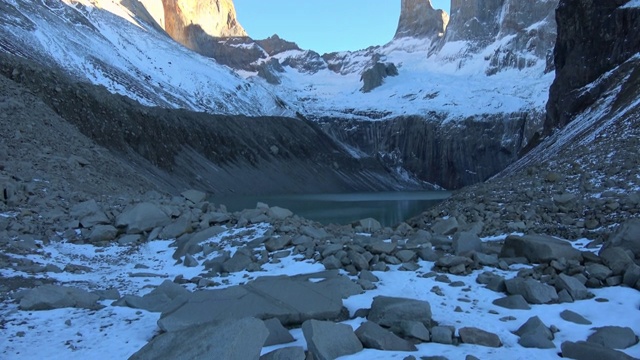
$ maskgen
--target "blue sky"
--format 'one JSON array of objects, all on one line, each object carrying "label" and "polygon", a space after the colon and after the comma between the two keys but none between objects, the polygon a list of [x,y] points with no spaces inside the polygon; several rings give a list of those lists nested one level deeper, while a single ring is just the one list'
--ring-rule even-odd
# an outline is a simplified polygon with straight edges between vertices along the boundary
[{"label": "blue sky", "polygon": [[[395,33],[400,12],[400,0],[234,0],[239,21],[252,38],[261,39],[277,34],[284,39],[296,42],[302,49],[309,49],[322,53],[347,50],[358,50],[373,45],[382,45],[391,40]],[[431,0],[434,8],[441,8],[448,12],[450,0]]]}]

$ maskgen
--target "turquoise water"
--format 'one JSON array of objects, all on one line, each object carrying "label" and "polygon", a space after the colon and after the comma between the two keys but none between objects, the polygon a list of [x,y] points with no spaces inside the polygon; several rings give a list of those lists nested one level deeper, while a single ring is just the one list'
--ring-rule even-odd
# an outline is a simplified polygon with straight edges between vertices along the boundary
[{"label": "turquoise water", "polygon": [[257,202],[262,202],[272,206],[277,206],[286,208],[305,218],[325,224],[347,224],[365,218],[371,217],[377,219],[384,226],[393,226],[427,210],[449,197],[452,193],[444,191],[421,191],[419,192],[386,192],[364,193],[330,194],[317,194],[233,197],[218,199],[211,199],[212,202],[226,205],[229,211],[238,211],[244,209],[255,208]]}]

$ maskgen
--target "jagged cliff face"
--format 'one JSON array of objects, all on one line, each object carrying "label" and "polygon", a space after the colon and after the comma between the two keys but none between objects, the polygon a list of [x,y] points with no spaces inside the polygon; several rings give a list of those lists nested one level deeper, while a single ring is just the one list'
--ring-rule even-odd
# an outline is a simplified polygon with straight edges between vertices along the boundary
[{"label": "jagged cliff face", "polygon": [[579,113],[585,110],[603,95],[609,86],[606,81],[593,83],[602,75],[622,64],[640,52],[640,7],[625,6],[629,0],[603,1],[587,0],[561,0],[557,14],[559,20],[557,45],[554,51],[556,70],[556,77],[551,87],[549,101],[547,105],[547,119],[545,123],[545,133],[549,134],[558,128],[564,127]]},{"label": "jagged cliff face", "polygon": [[488,56],[489,63],[485,71],[489,75],[493,75],[503,70],[513,68],[522,69],[535,66],[540,61],[545,62],[547,72],[551,71],[553,67],[551,52],[554,46],[556,36],[555,9],[559,0],[532,1],[526,0],[452,0],[451,9],[451,19],[444,38],[437,48],[441,49],[450,43],[459,42],[466,42],[466,51],[470,53],[480,52],[494,44],[494,52]]},{"label": "jagged cliff face", "polygon": [[447,27],[449,20],[449,15],[442,10],[437,10],[433,8],[430,0],[402,0],[401,7],[401,15],[399,21],[397,30],[394,39],[405,37],[426,38],[430,38],[434,39],[443,36]]},{"label": "jagged cliff face", "polygon": [[190,31],[188,27],[199,27],[206,34],[213,37],[243,37],[248,35],[237,20],[234,4],[232,0],[161,0],[164,11],[164,28],[170,36],[176,40],[186,45]]},{"label": "jagged cliff face", "polygon": [[454,189],[484,181],[517,160],[519,152],[526,140],[527,127],[532,121],[531,116],[540,116],[539,114],[516,113],[488,115],[470,118],[457,122],[442,123],[444,114],[428,114],[424,116],[400,117],[386,121],[346,121],[340,122],[330,118],[320,121],[322,128],[335,138],[370,156],[377,158],[391,168],[403,169],[423,180],[450,189]]},{"label": "jagged cliff face", "polygon": [[207,39],[234,37],[246,37],[247,33],[237,21],[235,10],[232,0],[161,0],[164,11],[164,29],[173,39],[189,48],[202,54],[206,53],[213,42]]},{"label": "jagged cliff face", "polygon": [[501,12],[504,0],[451,0],[450,16],[451,20],[447,30],[446,41],[473,40],[483,40],[487,41],[495,37],[499,31],[499,27],[497,23],[498,17],[497,15]]}]

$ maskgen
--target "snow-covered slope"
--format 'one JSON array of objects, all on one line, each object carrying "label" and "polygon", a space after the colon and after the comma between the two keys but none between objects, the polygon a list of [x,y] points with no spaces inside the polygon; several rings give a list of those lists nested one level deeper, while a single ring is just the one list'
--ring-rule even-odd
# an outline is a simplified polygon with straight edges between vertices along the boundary
[{"label": "snow-covered slope", "polygon": [[112,92],[130,97],[145,105],[169,107],[224,114],[271,115],[294,115],[280,101],[261,85],[241,78],[228,68],[220,65],[213,60],[196,54],[178,44],[155,26],[144,21],[127,7],[128,2],[85,0],[44,0],[40,1],[20,0],[10,0],[0,3],[0,50],[20,55],[49,66],[60,66],[80,79],[104,86]]},{"label": "snow-covered slope", "polygon": [[[271,85],[273,90],[289,103],[298,104],[301,112],[312,117],[324,117],[370,119],[385,119],[405,115],[419,115],[434,111],[448,114],[450,118],[463,118],[483,114],[510,113],[543,109],[548,97],[548,89],[553,79],[553,73],[545,73],[546,64],[540,61],[525,69],[509,68],[492,76],[486,74],[490,57],[512,38],[507,37],[490,45],[477,54],[469,52],[469,42],[461,41],[448,43],[438,52],[429,56],[432,44],[424,39],[406,38],[397,39],[380,48],[364,50],[356,52],[332,54],[335,59],[313,73],[286,66],[280,75],[282,84]],[[383,63],[393,63],[398,69],[399,75],[386,78],[381,86],[368,93],[361,92],[362,85],[361,74],[376,63],[374,58]],[[306,52],[293,50],[273,56],[282,63],[297,58],[308,56]],[[340,72],[331,71],[328,66],[340,62]]]},{"label": "snow-covered slope", "polygon": [[[165,19],[160,1],[46,0],[38,1],[10,0],[2,2],[0,49],[25,56],[44,63],[59,65],[82,79],[106,86],[110,91],[131,97],[146,105],[184,108],[215,113],[259,115],[294,115],[296,111],[311,117],[382,119],[404,115],[425,114],[431,111],[446,114],[448,118],[463,118],[483,114],[508,113],[543,109],[553,76],[541,54],[551,50],[536,48],[535,43],[539,33],[554,32],[553,19],[543,13],[516,30],[502,24],[518,7],[507,1],[496,17],[501,32],[489,42],[482,42],[459,35],[452,41],[442,34],[430,37],[398,36],[385,46],[353,52],[327,54],[321,57],[311,51],[291,50],[269,55],[254,43],[242,44],[252,57],[261,56],[254,64],[255,72],[237,69],[235,73],[218,63],[229,63],[229,52],[214,49],[210,52],[227,58],[216,61],[197,55],[177,44],[163,30],[157,19]],[[361,74],[378,62],[395,64],[399,71],[399,76],[386,78],[381,86],[368,93],[362,93]],[[284,66],[274,74],[280,79],[280,85],[272,85],[258,76],[260,66],[274,59]],[[231,57],[241,57],[239,46],[224,42],[215,44],[234,48]],[[525,52],[521,50],[523,39],[530,41]]]},{"label": "snow-covered slope", "polygon": [[[272,74],[280,78],[281,84],[270,87],[289,103],[298,105],[301,112],[312,117],[362,119],[386,119],[407,115],[424,115],[434,111],[449,119],[461,119],[486,114],[543,111],[548,95],[548,89],[554,78],[551,56],[556,34],[555,9],[558,1],[531,2],[519,0],[502,1],[495,9],[478,9],[468,4],[457,4],[445,34],[433,30],[425,34],[425,23],[403,23],[406,14],[402,13],[399,28],[401,34],[385,45],[352,52],[331,53],[320,56],[312,51],[289,50],[259,59],[254,63],[256,70],[275,59],[284,66]],[[381,86],[363,93],[363,74],[377,63],[387,64],[393,63],[398,70],[398,75],[384,78]],[[411,3],[424,11],[421,15],[410,14],[421,19],[437,18],[438,11],[432,8],[430,2],[405,0],[402,11],[409,11]],[[473,22],[478,29],[475,33],[468,33],[469,22]],[[248,78],[259,74],[242,72]],[[487,20],[478,24],[478,18]]]}]

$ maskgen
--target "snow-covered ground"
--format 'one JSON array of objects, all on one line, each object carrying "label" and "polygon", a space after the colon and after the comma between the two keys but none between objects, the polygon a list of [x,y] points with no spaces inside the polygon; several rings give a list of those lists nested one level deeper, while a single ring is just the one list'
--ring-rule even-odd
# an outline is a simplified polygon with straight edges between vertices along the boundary
[{"label": "snow-covered ground", "polygon": [[[368,349],[343,359],[401,359],[407,356],[443,355],[452,360],[461,359],[470,354],[483,359],[490,358],[512,359],[555,358],[562,342],[586,340],[595,327],[611,325],[631,327],[636,334],[640,334],[640,291],[619,287],[590,290],[596,295],[593,299],[554,305],[532,305],[532,310],[510,310],[493,305],[492,301],[504,296],[475,283],[475,277],[484,270],[478,270],[468,276],[448,275],[451,280],[465,282],[463,287],[453,287],[425,276],[431,270],[433,263],[421,261],[419,271],[398,271],[397,266],[386,272],[373,272],[380,279],[376,289],[345,299],[344,304],[352,316],[360,308],[369,308],[375,295],[383,295],[424,300],[430,303],[434,319],[443,325],[478,327],[498,335],[504,344],[500,349],[464,344],[457,346],[428,343],[419,344],[417,352],[387,352]],[[0,331],[0,359],[124,359],[136,352],[161,330],[155,324],[161,314],[110,305],[112,301],[103,301],[104,308],[100,310],[64,309],[44,311],[20,311],[14,303],[6,302],[0,305],[0,315],[4,327]],[[143,295],[165,280],[181,275],[188,279],[204,272],[203,267],[187,268],[175,262],[170,241],[153,241],[136,248],[113,246],[105,248],[64,243],[45,244],[37,255],[23,256],[36,262],[56,265],[62,267],[70,263],[89,267],[94,270],[85,274],[47,273],[40,276],[72,286],[93,290],[115,287],[125,294]],[[218,288],[240,284],[260,276],[305,274],[323,270],[323,265],[304,259],[298,254],[281,259],[279,263],[263,264],[263,271],[236,273],[224,278],[213,278]],[[538,316],[548,326],[554,325],[560,330],[555,335],[556,349],[526,349],[517,344],[518,337],[512,333],[532,316]],[[260,224],[246,228],[230,229],[210,240],[221,244],[223,249],[230,251],[236,249],[232,244],[245,243],[263,235],[270,225]],[[562,310],[571,310],[586,317],[593,325],[579,325],[562,320],[559,315]],[[295,346],[307,347],[300,328],[290,331],[296,342],[264,348],[263,354],[280,347]],[[514,265],[509,272],[488,268],[484,269],[509,278],[515,276],[517,270],[523,267]],[[632,356],[640,358],[640,343],[623,351]],[[0,270],[3,277],[29,275],[11,270]],[[356,329],[366,319],[356,318],[345,322]],[[583,250],[588,243],[587,239],[574,242],[574,247]],[[504,239],[505,235],[484,239],[486,241],[496,241]],[[436,295],[432,290],[436,285],[445,296]],[[607,303],[595,299],[608,299]],[[197,291],[192,284],[189,289]],[[137,277],[142,272],[147,276]]]}]

